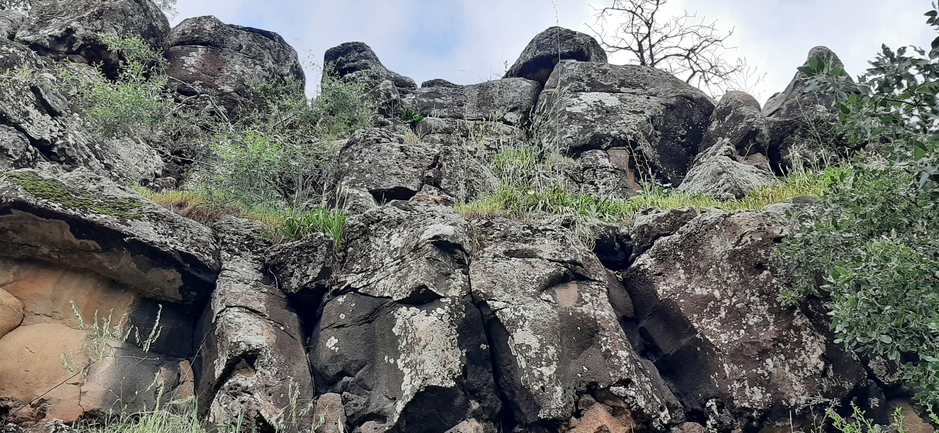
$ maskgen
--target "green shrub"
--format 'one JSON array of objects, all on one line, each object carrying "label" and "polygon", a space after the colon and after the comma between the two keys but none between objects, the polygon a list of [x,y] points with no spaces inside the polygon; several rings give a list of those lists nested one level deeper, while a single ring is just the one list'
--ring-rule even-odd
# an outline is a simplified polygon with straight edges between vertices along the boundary
[{"label": "green shrub", "polygon": [[798,230],[788,238],[781,252],[794,279],[792,291],[783,294],[784,299],[795,300],[811,295],[826,298],[837,340],[852,349],[860,349],[896,362],[902,366],[907,380],[917,389],[919,401],[931,405],[939,404],[939,275],[936,271],[939,267],[939,215],[935,202],[917,192],[912,173],[897,169],[860,167],[835,183],[818,208],[798,216]]},{"label": "green shrub", "polygon": [[[939,407],[939,272],[939,212],[939,82],[939,37],[935,38],[930,52],[914,47],[903,47],[895,51],[884,46],[865,75],[852,84],[842,69],[815,58],[800,70],[809,77],[809,88],[830,93],[837,109],[842,133],[856,147],[867,147],[869,155],[857,161],[853,171],[839,178],[816,210],[797,216],[795,231],[781,250],[783,260],[794,278],[792,291],[782,295],[792,301],[808,296],[820,296],[827,301],[837,339],[848,347],[897,362],[907,382],[917,391],[916,400],[931,407]],[[939,30],[939,10],[934,6],[927,14],[927,23]]]},{"label": "green shrub", "polygon": [[177,105],[170,94],[165,91],[167,77],[163,72],[165,64],[161,53],[153,49],[138,36],[105,39],[109,49],[118,52],[123,58],[117,79],[111,81],[104,78],[82,85],[75,91],[79,103],[84,109],[87,120],[94,131],[104,137],[127,136],[149,137],[161,132],[169,126]]}]

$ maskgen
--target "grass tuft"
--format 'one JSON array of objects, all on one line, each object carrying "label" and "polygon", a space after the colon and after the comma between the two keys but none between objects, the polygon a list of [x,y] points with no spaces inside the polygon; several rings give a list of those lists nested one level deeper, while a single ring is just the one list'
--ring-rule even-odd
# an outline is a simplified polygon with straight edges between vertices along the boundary
[{"label": "grass tuft", "polygon": [[325,233],[332,236],[337,246],[341,242],[346,215],[339,209],[328,209],[319,207],[300,209],[264,207],[249,207],[237,202],[221,202],[210,198],[206,193],[199,191],[176,191],[154,192],[142,187],[135,187],[136,191],[150,200],[180,215],[204,224],[215,221],[224,216],[229,215],[263,222],[270,227],[271,235],[277,242],[282,242],[300,239],[312,233]]},{"label": "grass tuft", "polygon": [[688,207],[699,209],[714,208],[732,211],[739,210],[758,210],[770,204],[780,203],[794,197],[803,196],[822,197],[834,180],[850,169],[831,167],[824,171],[796,173],[750,193],[745,198],[723,201],[697,194],[691,194],[660,188],[646,190],[634,197],[627,199],[598,199],[589,195],[573,193],[558,185],[542,188],[528,188],[504,184],[496,191],[470,203],[457,206],[457,211],[468,218],[493,214],[520,217],[527,217],[543,214],[556,214],[578,216],[610,222],[623,222],[629,220],[636,212],[651,208],[670,209]]}]

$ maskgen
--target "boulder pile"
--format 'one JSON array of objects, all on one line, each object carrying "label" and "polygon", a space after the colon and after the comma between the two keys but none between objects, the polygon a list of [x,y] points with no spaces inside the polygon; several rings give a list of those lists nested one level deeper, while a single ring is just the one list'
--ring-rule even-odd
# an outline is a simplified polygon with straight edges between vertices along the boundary
[{"label": "boulder pile", "polygon": [[[227,116],[243,115],[264,102],[257,83],[273,80],[304,82],[295,51],[274,32],[226,24],[211,16],[186,19],[173,29],[151,0],[38,2],[28,17],[0,11],[0,67],[29,73],[0,77],[0,421],[14,429],[69,424],[116,410],[144,411],[174,401],[194,402],[205,425],[240,425],[250,431],[383,432],[747,432],[804,429],[828,406],[857,400],[872,408],[898,397],[857,354],[834,342],[827,315],[816,299],[792,306],[778,301],[788,277],[770,264],[773,250],[789,233],[785,214],[808,204],[782,203],[747,212],[683,209],[641,211],[627,222],[596,224],[588,237],[563,219],[458,214],[452,204],[469,201],[499,187],[490,159],[510,143],[540,130],[542,150],[555,153],[578,191],[598,197],[631,197],[645,180],[720,199],[739,198],[817,156],[799,136],[829,115],[824,97],[807,90],[801,75],[763,107],[749,94],[730,91],[718,101],[663,71],[641,66],[611,64],[593,37],[555,26],[536,36],[502,79],[464,86],[436,79],[421,84],[386,68],[367,44],[349,41],[325,52],[324,79],[362,82],[378,109],[370,126],[339,142],[337,185],[348,215],[341,240],[321,233],[288,242],[275,242],[259,223],[230,216],[204,224],[169,211],[122,184],[162,185],[172,162],[152,141],[85,134],[81,114],[52,68],[66,60],[75,80],[102,80],[89,66],[102,63],[106,77],[122,59],[106,42],[116,31],[137,34],[165,53],[169,86],[180,101],[200,99]],[[424,119],[407,126],[400,117],[409,110]],[[810,55],[837,56],[818,47]],[[538,124],[548,112],[554,124]]]}]

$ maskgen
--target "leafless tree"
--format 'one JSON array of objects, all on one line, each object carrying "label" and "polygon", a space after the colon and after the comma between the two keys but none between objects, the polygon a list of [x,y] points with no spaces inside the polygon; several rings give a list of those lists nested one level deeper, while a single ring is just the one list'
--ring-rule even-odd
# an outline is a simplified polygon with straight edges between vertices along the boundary
[{"label": "leafless tree", "polygon": [[609,53],[626,52],[632,55],[639,64],[664,70],[712,94],[719,94],[732,87],[737,87],[734,82],[750,69],[741,59],[734,63],[729,62],[722,56],[728,48],[725,43],[735,29],[723,33],[718,30],[715,21],[707,23],[703,17],[699,20],[696,14],[685,11],[682,15],[667,17],[661,8],[668,0],[612,0],[612,5],[598,10],[594,25],[588,25],[598,38],[601,44]]}]

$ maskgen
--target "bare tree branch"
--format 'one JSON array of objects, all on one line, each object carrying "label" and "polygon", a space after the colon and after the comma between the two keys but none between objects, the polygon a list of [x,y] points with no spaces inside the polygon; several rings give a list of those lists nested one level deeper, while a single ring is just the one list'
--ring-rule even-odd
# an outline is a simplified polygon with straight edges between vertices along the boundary
[{"label": "bare tree branch", "polygon": [[[685,12],[681,15],[665,19],[661,19],[662,7],[668,0],[612,0],[612,5],[598,10],[595,23],[588,26],[609,53],[625,52],[631,55],[638,64],[664,70],[714,95],[738,86],[740,77],[751,77],[756,74],[755,69],[746,65],[745,60],[739,59],[734,63],[729,62],[722,56],[728,48],[724,43],[735,33],[733,28],[724,34],[717,29],[717,21],[706,22],[703,17],[699,20],[696,14]],[[761,78],[751,84],[756,85]]]}]

